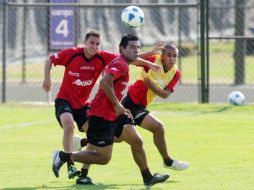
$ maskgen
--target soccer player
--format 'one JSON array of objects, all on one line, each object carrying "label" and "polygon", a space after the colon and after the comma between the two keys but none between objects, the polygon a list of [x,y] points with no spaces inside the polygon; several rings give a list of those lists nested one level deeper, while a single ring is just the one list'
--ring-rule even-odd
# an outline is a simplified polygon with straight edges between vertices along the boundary
[{"label": "soccer player", "polygon": [[[101,42],[100,34],[96,31],[90,31],[85,36],[84,43],[85,47],[68,48],[55,54],[50,56],[46,61],[44,69],[44,74],[43,89],[47,92],[49,92],[51,87],[51,77],[50,73],[53,63],[55,66],[59,65],[65,67],[64,77],[59,91],[55,100],[55,114],[58,121],[63,130],[63,147],[65,152],[72,152],[74,127],[74,120],[78,127],[79,131],[87,132],[87,115],[86,113],[89,108],[89,104],[88,100],[93,86],[107,64],[119,55],[111,52],[99,50]],[[75,167],[73,162],[70,159],[67,163],[68,173],[68,177],[72,178],[79,174],[79,172]],[[139,65],[146,64],[155,70],[159,67],[155,65],[140,59],[134,64]],[[80,142],[85,145],[86,141],[84,140]],[[149,55],[152,51],[146,53]]]},{"label": "soccer player", "polygon": [[163,160],[163,167],[178,170],[184,170],[188,168],[188,163],[179,161],[171,158],[167,149],[165,137],[165,130],[162,122],[149,112],[146,108],[149,103],[157,96],[163,98],[167,98],[174,90],[180,78],[180,71],[177,67],[176,63],[178,55],[178,49],[174,45],[170,44],[166,44],[163,49],[161,54],[156,55],[147,57],[148,60],[162,66],[163,70],[160,72],[154,72],[148,68],[144,68],[141,74],[141,78],[129,87],[127,95],[121,102],[125,109],[129,109],[131,112],[136,125],[138,125],[147,130],[153,133],[153,139],[154,143],[158,150]]},{"label": "soccer player", "polygon": [[144,184],[149,187],[157,183],[163,182],[168,179],[169,175],[156,174],[152,175],[148,167],[142,139],[139,135],[134,125],[130,112],[121,105],[120,101],[123,95],[123,92],[127,86],[129,79],[129,64],[137,59],[140,47],[139,39],[134,35],[128,34],[123,36],[119,46],[121,55],[115,59],[106,67],[104,75],[100,82],[100,88],[90,105],[88,116],[89,128],[88,126],[87,137],[88,144],[86,150],[70,153],[62,151],[54,151],[53,167],[53,171],[57,176],[61,167],[65,162],[72,161],[87,164],[96,164],[105,165],[110,161],[112,153],[114,136],[118,137],[130,145],[132,151],[133,157],[141,172]]}]

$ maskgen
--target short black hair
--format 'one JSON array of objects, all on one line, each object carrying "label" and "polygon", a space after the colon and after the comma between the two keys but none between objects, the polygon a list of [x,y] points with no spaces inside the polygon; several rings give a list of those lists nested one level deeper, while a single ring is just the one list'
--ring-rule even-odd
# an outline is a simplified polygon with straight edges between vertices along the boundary
[{"label": "short black hair", "polygon": [[136,35],[128,33],[129,34],[124,34],[126,35],[122,36],[121,41],[119,45],[119,48],[122,47],[126,48],[128,44],[129,41],[139,41],[139,39]]},{"label": "short black hair", "polygon": [[176,50],[176,51],[178,55],[178,48],[173,44],[166,44],[164,47],[163,51],[162,49],[162,54],[164,54],[166,49],[171,49]]},{"label": "short black hair", "polygon": [[94,36],[95,37],[100,38],[100,33],[99,32],[95,30],[93,30],[89,31],[87,34],[86,32],[85,39],[86,40],[88,40],[90,36]]}]

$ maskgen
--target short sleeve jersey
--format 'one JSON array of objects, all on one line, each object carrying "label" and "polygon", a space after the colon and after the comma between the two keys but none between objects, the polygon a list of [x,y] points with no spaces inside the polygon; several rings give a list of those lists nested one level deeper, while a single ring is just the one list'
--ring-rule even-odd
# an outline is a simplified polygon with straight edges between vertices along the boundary
[{"label": "short sleeve jersey", "polygon": [[[144,75],[154,82],[158,86],[162,89],[167,90],[169,90],[173,92],[180,78],[180,71],[177,67],[176,64],[170,71],[164,72],[165,71],[157,72],[153,71],[148,68],[143,69],[141,74],[141,78],[131,85],[129,86],[128,93],[134,103],[137,104],[141,105],[146,107],[149,103],[153,101],[153,100],[157,95],[151,90],[147,88],[143,81],[143,79]],[[162,63],[160,58],[160,54],[158,55],[147,57],[149,61],[157,64],[162,66]]]},{"label": "short sleeve jersey", "polygon": [[102,72],[106,65],[120,54],[117,54],[105,51],[98,51],[91,59],[87,59],[84,54],[84,48],[80,47],[76,48],[68,48],[64,50],[50,56],[50,59],[54,66],[61,65],[65,67],[64,76],[59,90],[57,96],[57,98],[65,99],[69,102],[73,109],[77,109],[83,107],[88,104],[89,95],[96,81]]},{"label": "short sleeve jersey", "polygon": [[[113,84],[114,91],[116,96],[119,101],[121,100],[124,94],[124,92],[127,87],[129,79],[129,67],[128,63],[124,57],[120,55],[120,56],[115,59],[105,68],[105,73],[103,74],[109,74],[113,75],[114,79]],[[104,118],[105,120],[112,121],[116,120],[117,118],[114,108],[112,103],[105,93],[101,86],[100,86],[98,91],[91,103],[90,106],[89,113],[88,111],[88,116],[95,116]]]}]

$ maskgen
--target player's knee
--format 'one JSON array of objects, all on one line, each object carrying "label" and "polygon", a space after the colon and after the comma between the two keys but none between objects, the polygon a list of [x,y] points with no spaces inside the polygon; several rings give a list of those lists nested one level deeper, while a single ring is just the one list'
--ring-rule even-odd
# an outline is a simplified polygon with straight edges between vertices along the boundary
[{"label": "player's knee", "polygon": [[135,140],[133,140],[132,146],[135,146],[137,148],[142,148],[143,146],[143,140],[139,135],[136,139],[135,137]]},{"label": "player's knee", "polygon": [[64,123],[63,126],[64,131],[71,133],[75,132],[74,131],[74,126],[72,122],[67,121],[67,122]]},{"label": "player's knee", "polygon": [[153,131],[154,134],[157,134],[164,135],[165,131],[163,124],[159,122],[157,122],[155,126],[155,129]]},{"label": "player's knee", "polygon": [[101,165],[105,165],[109,163],[111,159],[111,155],[101,155],[100,162]]}]

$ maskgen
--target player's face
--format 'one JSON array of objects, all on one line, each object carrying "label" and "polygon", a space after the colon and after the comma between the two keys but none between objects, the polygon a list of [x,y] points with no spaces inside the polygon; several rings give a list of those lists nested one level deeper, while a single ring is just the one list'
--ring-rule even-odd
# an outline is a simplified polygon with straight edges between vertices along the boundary
[{"label": "player's face", "polygon": [[92,57],[93,56],[94,56],[99,49],[100,48],[101,40],[100,38],[94,36],[90,36],[86,41],[85,39],[85,43],[86,51],[85,49],[86,56]]},{"label": "player's face", "polygon": [[138,55],[140,51],[140,42],[138,41],[129,41],[127,46],[125,47],[127,48],[121,48],[121,52],[125,58],[129,61],[136,61],[138,57]]},{"label": "player's face", "polygon": [[161,60],[163,64],[164,70],[167,71],[171,69],[173,67],[177,60],[178,55],[178,51],[175,49],[165,49],[164,55],[163,53],[161,56]]}]

